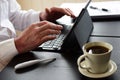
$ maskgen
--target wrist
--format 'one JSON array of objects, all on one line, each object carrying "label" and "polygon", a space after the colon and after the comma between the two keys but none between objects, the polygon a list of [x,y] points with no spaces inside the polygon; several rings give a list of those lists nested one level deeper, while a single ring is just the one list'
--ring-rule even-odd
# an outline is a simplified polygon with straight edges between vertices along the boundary
[{"label": "wrist", "polygon": [[46,16],[45,12],[41,12],[39,15],[40,22],[41,21],[47,20],[46,17]]},{"label": "wrist", "polygon": [[19,38],[15,38],[14,41],[15,41],[15,45],[19,53],[23,53],[24,52],[24,48],[22,43],[20,39]]},{"label": "wrist", "polygon": [[44,20],[42,16],[43,16],[43,12],[42,11],[39,15],[40,22],[41,21],[43,21]]}]

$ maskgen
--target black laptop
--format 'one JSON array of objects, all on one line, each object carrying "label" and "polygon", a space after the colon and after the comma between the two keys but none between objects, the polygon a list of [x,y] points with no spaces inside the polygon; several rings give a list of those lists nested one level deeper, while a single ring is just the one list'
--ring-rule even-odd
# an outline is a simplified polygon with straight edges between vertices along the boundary
[{"label": "black laptop", "polygon": [[85,6],[82,10],[79,15],[76,19],[73,25],[69,25],[61,24],[63,25],[63,29],[60,35],[58,35],[56,39],[48,41],[39,46],[39,48],[43,49],[44,50],[61,50],[61,49],[64,44],[66,39],[70,39],[69,38],[68,36],[72,34],[73,31],[75,35],[79,45],[80,47],[84,46],[82,45],[85,44],[88,40],[90,36],[93,29],[93,24],[90,16],[89,15],[88,11],[87,10],[88,5],[90,4],[91,0],[88,0],[88,1]]}]

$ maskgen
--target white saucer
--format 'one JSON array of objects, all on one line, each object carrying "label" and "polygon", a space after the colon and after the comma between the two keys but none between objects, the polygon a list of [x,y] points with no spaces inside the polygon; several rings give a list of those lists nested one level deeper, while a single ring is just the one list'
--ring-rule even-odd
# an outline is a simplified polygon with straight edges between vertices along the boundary
[{"label": "white saucer", "polygon": [[[109,70],[106,72],[102,74],[97,74],[91,73],[85,69],[83,69],[79,67],[78,68],[79,72],[85,76],[92,78],[102,78],[107,77],[111,75],[115,72],[116,72],[117,68],[117,66],[115,62],[111,60],[110,61],[109,66]],[[85,66],[85,62],[84,60],[81,64]]]}]

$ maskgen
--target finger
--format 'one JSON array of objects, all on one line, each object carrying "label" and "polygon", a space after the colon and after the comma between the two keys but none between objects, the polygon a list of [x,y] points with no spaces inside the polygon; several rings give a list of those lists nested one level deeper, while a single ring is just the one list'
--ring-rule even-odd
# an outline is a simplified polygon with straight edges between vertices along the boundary
[{"label": "finger", "polygon": [[49,10],[51,9],[45,8],[46,13],[49,14],[50,14],[51,11]]},{"label": "finger", "polygon": [[40,21],[42,22],[34,23],[33,22],[32,27],[34,27],[39,26],[37,27],[47,24],[47,21]]},{"label": "finger", "polygon": [[52,7],[51,10],[51,12],[55,12],[54,11],[62,13],[65,15],[71,16],[71,15],[66,9],[57,7]]},{"label": "finger", "polygon": [[42,43],[46,42],[46,41],[55,39],[57,37],[54,35],[46,35],[48,36],[44,36],[41,40]]},{"label": "finger", "polygon": [[47,23],[45,24],[39,28],[39,31],[43,31],[49,29],[58,30],[62,30],[64,28],[60,25],[58,25],[51,23]]},{"label": "finger", "polygon": [[48,21],[42,21],[35,24],[38,26],[42,26],[48,23]]},{"label": "finger", "polygon": [[68,8],[64,8],[71,14],[71,17],[75,18],[76,17],[72,11]]},{"label": "finger", "polygon": [[59,30],[53,30],[50,29],[43,31],[39,34],[42,36],[39,37],[43,37],[49,35],[56,35],[61,33],[61,31]]}]

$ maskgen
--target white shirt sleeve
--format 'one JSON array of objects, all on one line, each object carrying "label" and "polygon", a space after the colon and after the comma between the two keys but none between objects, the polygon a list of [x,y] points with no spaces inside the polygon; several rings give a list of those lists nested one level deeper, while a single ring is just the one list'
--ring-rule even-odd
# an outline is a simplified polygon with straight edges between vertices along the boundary
[{"label": "white shirt sleeve", "polygon": [[21,10],[21,8],[19,4],[18,4],[16,0],[10,0],[9,3],[10,8],[9,6],[10,10],[10,13],[9,14],[10,20],[13,24],[16,29],[21,30],[25,29],[27,27],[31,24],[35,22],[39,22],[40,21],[39,17],[39,13],[41,12],[37,12],[33,10],[32,9],[27,11],[23,10]]},{"label": "white shirt sleeve", "polygon": [[14,39],[11,39],[7,40],[0,42],[0,73],[12,59],[12,58],[18,54],[18,52],[15,46]]}]

